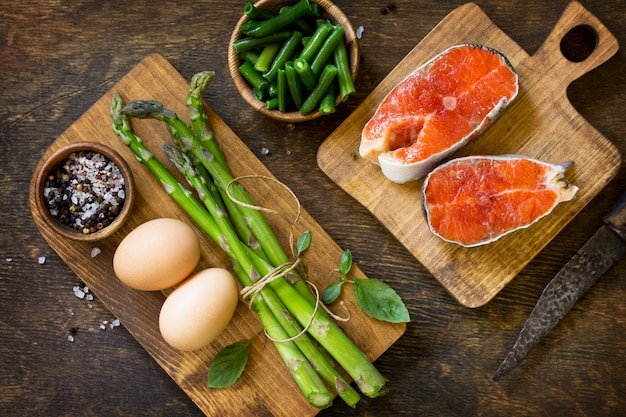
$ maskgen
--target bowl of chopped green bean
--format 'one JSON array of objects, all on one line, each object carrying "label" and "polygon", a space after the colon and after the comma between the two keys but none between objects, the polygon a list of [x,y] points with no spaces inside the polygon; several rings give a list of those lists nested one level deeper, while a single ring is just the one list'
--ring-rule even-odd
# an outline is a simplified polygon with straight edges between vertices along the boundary
[{"label": "bowl of chopped green bean", "polygon": [[59,148],[39,164],[34,182],[34,197],[38,214],[51,229],[61,236],[72,240],[93,242],[108,237],[118,230],[130,215],[135,196],[134,185],[131,169],[122,157],[108,146],[95,142],[74,142]]},{"label": "bowl of chopped green bean", "polygon": [[259,112],[271,118],[290,123],[303,122],[334,113],[337,105],[346,101],[355,90],[355,82],[359,67],[359,50],[357,36],[347,17],[335,4],[326,0],[261,0],[255,3],[246,3],[243,12],[231,36],[228,53],[229,71],[236,87],[246,102]]}]

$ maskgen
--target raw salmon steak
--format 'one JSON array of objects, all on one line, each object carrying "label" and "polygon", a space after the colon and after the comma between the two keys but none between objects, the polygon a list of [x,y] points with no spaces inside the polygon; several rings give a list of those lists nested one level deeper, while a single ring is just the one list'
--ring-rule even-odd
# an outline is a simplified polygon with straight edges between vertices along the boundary
[{"label": "raw salmon steak", "polygon": [[504,55],[493,49],[481,45],[464,44],[449,48],[421,66],[393,89],[380,104],[372,118],[366,123],[362,131],[359,151],[361,156],[381,166],[382,173],[393,182],[403,183],[421,178],[437,164],[480,134],[518,94],[518,76]]},{"label": "raw salmon steak", "polygon": [[513,231],[528,227],[550,213],[561,202],[573,199],[579,188],[566,180],[565,173],[571,162],[560,164],[550,164],[535,159],[514,155],[501,156],[469,156],[452,160],[438,167],[426,176],[422,189],[423,205],[429,228],[436,235],[447,241],[470,247],[490,243]]}]

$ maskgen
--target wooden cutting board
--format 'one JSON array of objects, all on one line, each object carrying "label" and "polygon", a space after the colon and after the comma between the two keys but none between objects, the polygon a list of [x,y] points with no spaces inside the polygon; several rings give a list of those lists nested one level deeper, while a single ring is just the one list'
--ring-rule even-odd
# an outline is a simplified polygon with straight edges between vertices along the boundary
[{"label": "wooden cutting board", "polygon": [[[416,46],[407,55],[344,122],[321,145],[317,157],[319,166],[337,184],[373,213],[461,304],[468,307],[480,307],[494,297],[615,175],[621,163],[621,156],[617,148],[577,113],[568,100],[566,90],[570,83],[609,59],[618,50],[618,43],[603,24],[577,2],[571,2],[538,52],[531,57],[493,23],[476,4],[468,3],[456,9],[445,18]],[[478,139],[455,155],[482,154],[523,154],[551,163],[574,162],[566,176],[581,189],[574,200],[560,205],[552,214],[527,229],[513,233],[489,245],[475,248],[466,248],[440,240],[429,231],[422,210],[421,192],[422,180],[403,185],[394,184],[384,177],[377,166],[359,157],[358,152],[361,130],[389,91],[423,63],[446,48],[460,43],[475,43],[487,45],[505,54],[519,74],[520,94],[497,121]],[[564,57],[560,49],[560,42],[569,31],[582,25],[597,33],[597,45],[589,57],[581,62],[571,62]]]},{"label": "wooden cutting board", "polygon": [[[193,352],[180,352],[171,348],[162,340],[158,328],[158,314],[165,295],[160,292],[142,292],[128,288],[115,277],[112,267],[112,259],[115,249],[126,234],[145,221],[160,217],[178,218],[189,224],[197,231],[202,243],[202,258],[199,268],[214,266],[229,267],[230,262],[216,245],[197,228],[187,216],[165,192],[158,181],[137,161],[132,153],[112,131],[109,110],[111,99],[117,90],[127,102],[142,99],[156,99],[188,121],[185,103],[189,83],[160,55],[151,55],[143,60],[114,87],[61,135],[44,154],[33,176],[33,181],[44,160],[60,147],[69,143],[86,140],[103,143],[118,151],[131,166],[138,193],[131,217],[121,229],[109,238],[95,243],[79,243],[64,239],[50,231],[36,211],[31,181],[30,206],[36,224],[47,242],[121,322],[124,326],[189,396],[206,415],[258,416],[314,416],[318,411],[306,402],[272,344],[263,336],[254,338],[247,368],[242,378],[231,389],[211,390],[206,387],[208,365],[219,350],[229,344],[248,340],[263,331],[260,322],[244,303],[240,303],[233,320],[222,335],[209,347]],[[312,234],[312,243],[305,256],[309,270],[309,279],[322,289],[333,280],[332,270],[337,268],[343,251],[304,209],[296,226],[296,236],[308,229]],[[375,360],[404,333],[406,326],[375,321],[360,313],[351,296],[343,296],[344,301],[352,313],[352,319],[341,326],[371,360]],[[235,176],[252,175],[273,176],[267,169],[211,108],[207,107],[210,121]],[[250,184],[243,181],[257,205],[274,208],[289,218],[295,218],[295,202],[287,192],[272,182],[260,181]],[[162,154],[160,145],[171,142],[163,123],[149,120],[132,120],[133,129],[155,155],[184,183],[184,179]],[[287,248],[288,228],[282,218],[268,215],[268,221]],[[98,246],[102,252],[92,259],[91,250]],[[364,276],[357,267],[356,275]]]}]

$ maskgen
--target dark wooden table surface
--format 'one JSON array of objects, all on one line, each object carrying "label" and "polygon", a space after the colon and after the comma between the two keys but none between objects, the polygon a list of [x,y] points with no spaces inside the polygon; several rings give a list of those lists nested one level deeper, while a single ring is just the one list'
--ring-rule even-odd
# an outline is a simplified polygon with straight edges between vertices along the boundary
[{"label": "dark wooden table surface", "polygon": [[[218,72],[205,99],[276,176],[295,191],[304,206],[341,247],[350,248],[356,261],[368,276],[383,278],[401,294],[413,317],[404,336],[376,362],[391,381],[388,396],[362,401],[354,411],[339,402],[320,416],[370,415],[480,416],[619,416],[626,411],[626,259],[606,273],[516,371],[496,384],[489,379],[512,344],[545,284],[593,233],[604,215],[625,188],[626,170],[622,167],[613,181],[490,303],[474,310],[460,306],[372,215],[338,188],[316,165],[316,151],[324,139],[350,114],[401,58],[462,1],[395,1],[396,10],[382,15],[380,11],[387,1],[336,1],[355,26],[365,27],[360,43],[362,59],[356,93],[335,115],[291,128],[256,114],[240,99],[227,72],[226,52],[231,31],[241,12],[244,1],[160,1],[107,2],[88,0],[74,2],[5,0],[0,7],[0,154],[0,416],[197,416],[203,414],[122,326],[104,331],[99,329],[100,322],[115,319],[97,297],[90,307],[71,292],[78,279],[41,237],[30,216],[27,191],[33,170],[46,147],[147,54],[162,53],[187,79],[202,69]],[[626,55],[623,48],[611,60],[573,83],[568,91],[572,104],[588,121],[626,153]],[[532,55],[541,45],[569,1],[482,1],[476,2],[501,29]],[[605,24],[624,47],[626,43],[626,1],[586,1],[582,4]],[[71,327],[79,329],[73,344],[67,338]]]}]

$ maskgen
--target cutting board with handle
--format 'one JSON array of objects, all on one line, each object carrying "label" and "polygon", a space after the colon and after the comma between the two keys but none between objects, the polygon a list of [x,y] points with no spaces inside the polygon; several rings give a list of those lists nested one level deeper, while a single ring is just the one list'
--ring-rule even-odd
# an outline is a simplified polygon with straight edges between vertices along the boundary
[{"label": "cutting board with handle", "polygon": [[[609,59],[618,49],[618,43],[605,26],[576,1],[570,3],[537,53],[530,56],[488,18],[476,4],[468,3],[454,10],[435,27],[388,75],[363,102],[321,145],[317,157],[320,168],[344,190],[372,212],[391,233],[419,260],[459,303],[468,307],[478,307],[487,303],[584,207],[616,174],[622,160],[617,148],[578,114],[567,98],[566,90],[570,83]],[[574,162],[567,174],[568,179],[581,188],[574,200],[559,205],[552,213],[529,228],[510,234],[486,246],[466,248],[442,240],[430,233],[422,211],[421,180],[402,185],[393,183],[384,177],[378,166],[358,156],[361,131],[385,96],[419,66],[448,47],[463,43],[483,44],[500,51],[508,58],[519,75],[520,89],[518,96],[485,133],[453,157],[476,154],[521,154],[552,163]],[[567,33],[581,27],[596,34],[596,46],[587,58],[579,62],[569,61],[562,52],[560,45]]]},{"label": "cutting board with handle", "polygon": [[[191,220],[167,194],[157,179],[135,159],[134,155],[113,132],[109,112],[113,92],[119,92],[126,102],[144,99],[156,99],[188,121],[186,104],[188,83],[162,55],[154,54],[145,58],[52,143],[35,170],[30,190],[30,207],[35,222],[46,241],[121,322],[124,326],[207,416],[314,416],[319,410],[308,404],[270,341],[264,337],[262,325],[246,303],[240,302],[233,319],[222,335],[206,348],[191,352],[184,352],[171,348],[161,337],[158,326],[159,312],[167,292],[147,292],[130,289],[115,277],[112,264],[113,255],[121,240],[134,228],[151,219],[163,217],[177,218],[190,225],[201,240],[202,256],[198,270],[214,266],[229,268],[230,262],[223,253]],[[119,231],[108,238],[94,243],[76,242],[58,236],[47,226],[37,211],[34,199],[34,181],[43,161],[64,144],[87,140],[102,143],[116,150],[130,165],[138,192],[131,216]],[[302,210],[300,217],[293,230],[296,237],[305,230],[311,230],[311,246],[304,255],[308,270],[308,279],[321,290],[335,279],[332,271],[337,268],[343,251],[306,211]],[[358,311],[353,298],[345,293],[342,298],[352,313],[350,321],[341,324],[346,333],[371,360],[375,360],[401,336],[406,328],[405,324],[391,324],[371,319]],[[235,176],[254,175],[272,177],[270,172],[208,105],[206,109],[211,125]],[[206,387],[208,366],[219,350],[228,345],[252,339],[248,364],[242,378],[228,389],[210,389]],[[241,181],[257,205],[275,210],[289,219],[295,219],[296,203],[291,195],[272,181]],[[131,123],[135,132],[158,159],[186,185],[184,178],[167,159],[161,149],[162,144],[172,142],[163,123],[157,121],[132,119]],[[281,216],[268,215],[267,219],[288,252],[289,226]],[[91,256],[94,246],[102,250],[96,257]],[[353,272],[364,277],[358,266]],[[340,306],[337,314],[346,313]]]}]

